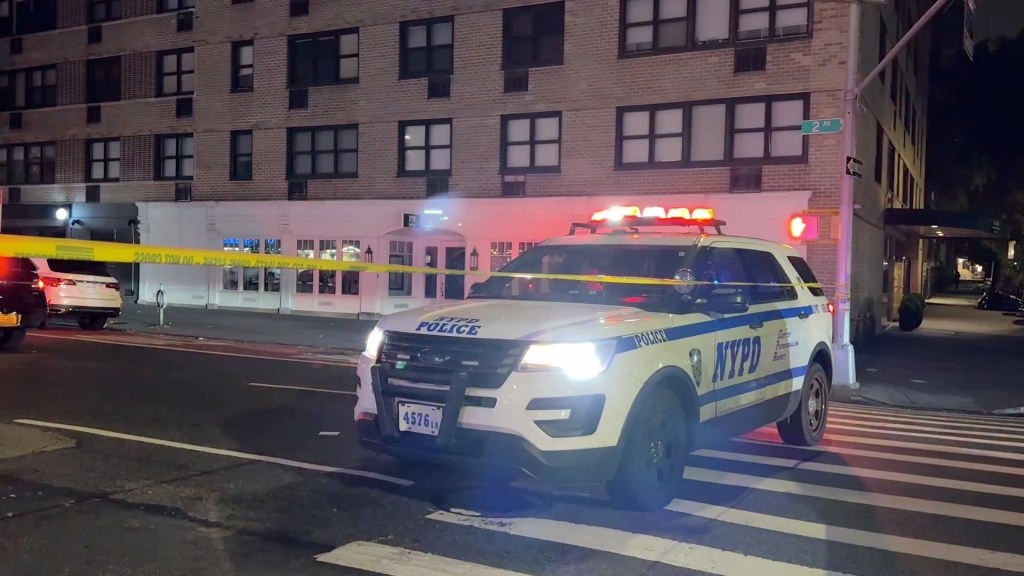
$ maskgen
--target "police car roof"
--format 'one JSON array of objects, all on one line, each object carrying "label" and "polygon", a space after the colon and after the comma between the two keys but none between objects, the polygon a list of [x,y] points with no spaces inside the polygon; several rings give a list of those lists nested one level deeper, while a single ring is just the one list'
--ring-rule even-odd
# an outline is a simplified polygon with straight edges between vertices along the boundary
[{"label": "police car roof", "polygon": [[711,234],[702,234],[698,232],[660,231],[642,232],[583,233],[551,238],[544,241],[542,245],[656,245],[679,246],[705,245],[721,241],[774,251],[779,251],[791,256],[798,253],[790,247],[781,243],[750,237]]}]

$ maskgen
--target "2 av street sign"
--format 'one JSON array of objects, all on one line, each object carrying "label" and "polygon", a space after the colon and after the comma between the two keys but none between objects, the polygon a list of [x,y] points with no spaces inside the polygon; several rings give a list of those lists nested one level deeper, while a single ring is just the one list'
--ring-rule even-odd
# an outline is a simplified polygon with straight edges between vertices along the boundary
[{"label": "2 av street sign", "polygon": [[809,135],[826,134],[831,134],[840,133],[842,126],[842,119],[838,118],[823,119],[803,121],[801,125],[801,134],[805,136]]},{"label": "2 av street sign", "polygon": [[863,179],[863,162],[855,157],[846,156],[846,173],[848,176],[852,176],[858,179]]}]

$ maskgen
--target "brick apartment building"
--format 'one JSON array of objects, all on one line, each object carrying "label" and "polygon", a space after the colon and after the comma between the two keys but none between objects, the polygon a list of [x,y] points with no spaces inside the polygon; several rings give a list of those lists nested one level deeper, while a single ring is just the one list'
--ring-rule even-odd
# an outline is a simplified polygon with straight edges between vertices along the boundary
[{"label": "brick apartment building", "polygon": [[[0,184],[5,187],[2,227],[7,232],[249,251],[491,270],[543,238],[566,233],[568,225],[612,204],[711,206],[732,233],[787,240],[786,225],[791,214],[810,210],[835,214],[842,166],[841,135],[800,136],[801,121],[841,116],[849,6],[822,0],[349,0],[0,0]],[[928,39],[922,36],[861,99],[858,151],[866,170],[857,190],[854,311],[869,324],[884,315],[884,295],[915,247],[902,248],[884,234],[882,212],[886,207],[922,205]],[[459,278],[303,272],[143,266],[133,278],[140,301],[152,301],[157,284],[164,284],[171,303],[352,314],[386,313],[439,298],[461,298],[466,286]],[[864,8],[860,69],[865,75],[917,18],[925,1],[903,0]],[[826,284],[834,280],[836,244],[825,216],[819,240],[799,243]],[[66,222],[52,217],[58,206],[71,210]]]}]

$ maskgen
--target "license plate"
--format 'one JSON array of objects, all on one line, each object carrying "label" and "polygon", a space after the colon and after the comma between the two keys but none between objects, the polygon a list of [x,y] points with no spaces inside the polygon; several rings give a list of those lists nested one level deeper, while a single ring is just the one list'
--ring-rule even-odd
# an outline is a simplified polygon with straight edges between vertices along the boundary
[{"label": "license plate", "polygon": [[398,402],[398,411],[399,430],[435,436],[438,434],[442,416],[442,407],[404,402]]},{"label": "license plate", "polygon": [[20,315],[17,313],[10,313],[6,314],[0,314],[0,327],[15,327],[20,326],[21,322]]}]

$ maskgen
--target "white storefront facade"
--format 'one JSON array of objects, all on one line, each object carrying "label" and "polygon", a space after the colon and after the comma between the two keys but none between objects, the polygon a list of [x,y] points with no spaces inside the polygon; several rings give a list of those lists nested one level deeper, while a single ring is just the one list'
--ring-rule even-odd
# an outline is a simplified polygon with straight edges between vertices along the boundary
[{"label": "white storefront facade", "polygon": [[[586,222],[594,212],[616,205],[710,208],[727,223],[723,233],[791,243],[786,227],[791,216],[808,210],[809,191],[750,194],[700,194],[518,198],[435,198],[416,200],[356,200],[237,202],[139,203],[139,231],[142,245],[183,247],[398,264],[470,271],[470,275],[389,274],[147,265],[140,266],[139,302],[153,304],[157,290],[163,288],[169,305],[245,309],[279,313],[323,314],[350,317],[373,317],[448,299],[462,299],[471,285],[533,245],[551,237],[565,235],[573,222]],[[406,226],[409,214],[415,215],[415,226]]]}]

